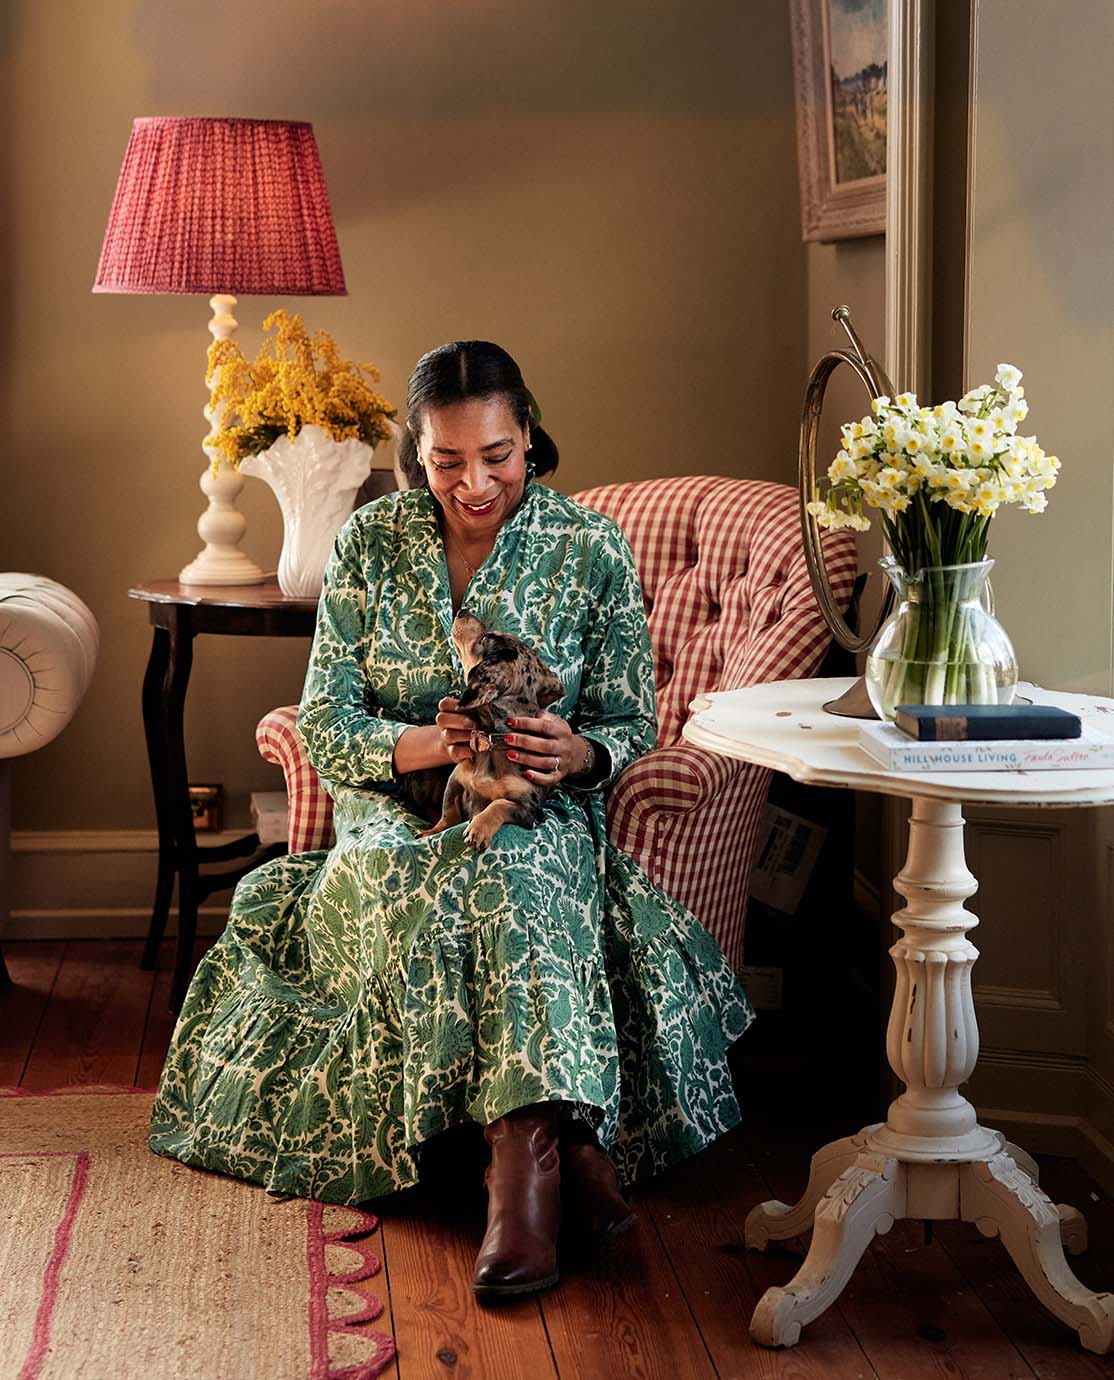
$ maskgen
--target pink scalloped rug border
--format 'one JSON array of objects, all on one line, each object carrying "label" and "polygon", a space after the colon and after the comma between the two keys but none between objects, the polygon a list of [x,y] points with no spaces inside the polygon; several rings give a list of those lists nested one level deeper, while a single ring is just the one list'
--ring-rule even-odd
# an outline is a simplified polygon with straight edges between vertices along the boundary
[{"label": "pink scalloped rug border", "polygon": [[[307,1325],[311,1358],[307,1380],[374,1380],[395,1357],[397,1348],[392,1335],[378,1331],[360,1332],[376,1345],[369,1361],[342,1367],[331,1366],[328,1350],[329,1333],[352,1334],[354,1329],[381,1316],[385,1305],[375,1296],[365,1295],[365,1305],[352,1314],[330,1319],[328,1309],[328,1288],[353,1284],[369,1279],[380,1271],[382,1263],[363,1239],[379,1228],[380,1218],[361,1209],[306,1199],[306,1251],[308,1278]],[[0,1158],[72,1155],[75,1159],[74,1178],[66,1211],[56,1231],[55,1246],[45,1272],[31,1348],[17,1380],[35,1380],[45,1358],[49,1342],[51,1320],[59,1292],[61,1269],[68,1251],[74,1223],[90,1174],[91,1151],[48,1151],[0,1152]],[[153,1095],[157,1089],[113,1084],[27,1089],[6,1085],[0,1086],[0,1099],[16,1097]],[[357,1253],[361,1262],[349,1272],[329,1272],[324,1251],[329,1244],[339,1244]],[[324,1207],[353,1213],[356,1220],[343,1230],[324,1231]]]}]

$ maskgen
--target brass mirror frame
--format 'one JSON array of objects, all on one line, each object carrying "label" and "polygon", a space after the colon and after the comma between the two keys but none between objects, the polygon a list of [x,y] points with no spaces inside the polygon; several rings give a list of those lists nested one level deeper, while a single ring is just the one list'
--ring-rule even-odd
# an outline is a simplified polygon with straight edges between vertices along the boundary
[{"label": "brass mirror frame", "polygon": [[825,562],[819,524],[806,505],[816,496],[816,449],[825,393],[831,376],[840,365],[848,365],[866,388],[870,402],[877,396],[893,396],[892,385],[879,363],[864,350],[851,321],[849,307],[841,305],[832,310],[832,318],[842,325],[851,342],[852,350],[832,350],[822,356],[811,372],[806,389],[800,429],[798,474],[799,506],[805,557],[814,593],[826,623],[841,647],[856,654],[870,646],[892,608],[893,590],[888,590],[874,625],[867,634],[861,634],[849,626],[834,595]]}]

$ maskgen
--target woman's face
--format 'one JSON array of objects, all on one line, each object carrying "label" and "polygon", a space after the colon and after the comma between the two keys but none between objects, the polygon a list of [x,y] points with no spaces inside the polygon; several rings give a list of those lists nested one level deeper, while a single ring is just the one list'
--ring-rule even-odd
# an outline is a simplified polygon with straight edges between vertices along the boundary
[{"label": "woman's face", "polygon": [[520,428],[504,396],[466,400],[426,411],[417,443],[418,456],[425,470],[429,489],[442,506],[448,524],[462,539],[479,541],[492,537],[521,500],[526,482],[525,452],[529,444],[529,427]]}]

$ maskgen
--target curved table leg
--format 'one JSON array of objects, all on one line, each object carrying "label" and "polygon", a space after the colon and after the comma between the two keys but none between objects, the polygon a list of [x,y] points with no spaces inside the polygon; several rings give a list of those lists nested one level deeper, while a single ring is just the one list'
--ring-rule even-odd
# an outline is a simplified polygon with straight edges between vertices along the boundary
[{"label": "curved table leg", "polygon": [[1010,1156],[1022,1171],[1030,1177],[1035,1185],[1039,1183],[1039,1167],[1035,1160],[1023,1149],[1001,1136],[1000,1140],[1002,1152]]},{"label": "curved table leg", "polygon": [[1064,1209],[1058,1209],[1008,1154],[1001,1153],[986,1161],[964,1165],[961,1170],[960,1195],[962,1220],[973,1221],[984,1235],[1000,1237],[1011,1258],[1036,1296],[1054,1315],[1078,1333],[1082,1347],[1102,1355],[1114,1349],[1114,1292],[1096,1293],[1084,1287],[1069,1268],[1063,1252]]},{"label": "curved table leg", "polygon": [[178,934],[170,995],[170,1010],[176,1015],[180,1010],[190,978],[196,930],[198,902],[198,860],[196,838],[190,804],[184,734],[184,704],[192,665],[193,635],[180,610],[176,609],[169,632],[169,656],[163,685],[162,704],[167,744],[168,781],[168,812],[173,830],[178,881]]},{"label": "curved table leg", "polygon": [[158,836],[158,871],[151,919],[140,967],[151,970],[156,966],[159,948],[163,939],[173,893],[176,865],[174,833],[169,802],[169,767],[163,690],[170,654],[170,640],[167,630],[157,626],[153,630],[153,639],[142,688],[142,712],[155,807]]},{"label": "curved table leg", "polygon": [[802,1327],[822,1313],[839,1296],[870,1241],[877,1234],[887,1232],[902,1212],[898,1162],[892,1158],[864,1152],[832,1183],[816,1207],[812,1243],[803,1265],[787,1286],[767,1288],[753,1314],[750,1330],[754,1340],[765,1346],[792,1346],[798,1341]]},{"label": "curved table leg", "polygon": [[[1057,1204],[1057,1209],[1060,1219],[1061,1238],[1065,1253],[1076,1255],[1086,1252],[1088,1240],[1086,1221],[1078,1209],[1064,1204]],[[1028,1152],[1001,1136],[1001,1148],[1032,1181],[1034,1185],[1039,1185],[1039,1166]]]},{"label": "curved table leg", "polygon": [[812,1231],[815,1209],[834,1181],[855,1162],[856,1158],[866,1147],[861,1133],[826,1144],[812,1156],[808,1182],[800,1199],[791,1207],[777,1200],[772,1200],[759,1204],[748,1213],[745,1224],[745,1243],[748,1249],[764,1251],[771,1241],[785,1241]]}]

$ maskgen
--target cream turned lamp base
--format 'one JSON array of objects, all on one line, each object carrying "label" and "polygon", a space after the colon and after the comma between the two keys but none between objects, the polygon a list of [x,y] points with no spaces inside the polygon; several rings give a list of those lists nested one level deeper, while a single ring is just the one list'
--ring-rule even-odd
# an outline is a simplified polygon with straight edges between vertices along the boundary
[{"label": "cream turned lamp base", "polygon": [[906,1089],[890,1106],[887,1121],[825,1146],[813,1156],[806,1193],[794,1207],[771,1200],[754,1208],[746,1220],[746,1245],[755,1249],[813,1230],[807,1257],[790,1284],[766,1290],[750,1322],[753,1339],[766,1346],[792,1346],[804,1327],[836,1300],[873,1237],[887,1232],[898,1218],[969,1221],[987,1236],[999,1235],[1015,1264],[1042,1304],[1077,1333],[1084,1348],[1103,1355],[1114,1347],[1114,1294],[1090,1292],[1073,1276],[1064,1255],[1086,1249],[1086,1225],[1076,1209],[1054,1205],[1038,1186],[1035,1161],[997,1132],[978,1126],[973,1106],[957,1090],[971,1075],[979,1053],[970,974],[978,952],[965,936],[978,920],[962,904],[978,886],[964,862],[962,806],[945,800],[914,797],[907,861],[893,884],[908,903],[892,919],[903,934],[890,951],[898,973],[887,1038],[888,1061]]},{"label": "cream turned lamp base", "polygon": [[[246,530],[246,518],[236,509],[236,501],[244,486],[244,478],[223,458],[214,476],[211,467],[212,455],[209,448],[205,448],[210,461],[200,478],[199,485],[208,500],[208,507],[198,520],[197,531],[206,546],[179,572],[179,581],[184,584],[230,586],[262,583],[266,577],[262,569],[237,547]],[[238,325],[233,313],[237,301],[234,296],[220,294],[209,299],[213,314],[208,329],[216,341],[231,337]],[[211,405],[206,405],[204,415],[212,428],[217,415]]]}]

